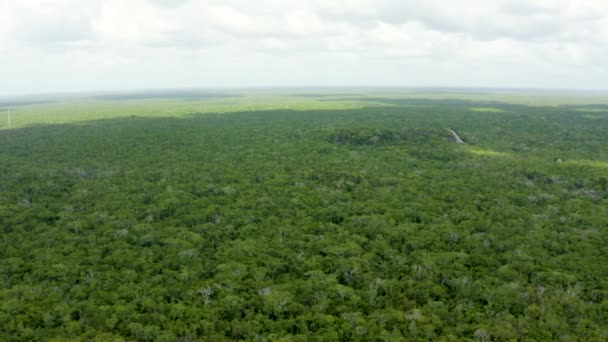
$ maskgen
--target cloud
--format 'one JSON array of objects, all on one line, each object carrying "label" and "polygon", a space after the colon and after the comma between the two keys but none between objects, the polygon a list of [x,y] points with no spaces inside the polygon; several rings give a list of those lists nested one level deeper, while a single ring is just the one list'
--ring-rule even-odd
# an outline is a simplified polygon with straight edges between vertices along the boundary
[{"label": "cloud", "polygon": [[558,17],[551,11],[545,11],[531,2],[510,2],[467,0],[444,2],[446,1],[428,0],[423,2],[411,0],[396,1],[392,0],[381,0],[379,8],[379,19],[392,23],[400,23],[413,21],[418,22],[432,30],[443,32],[459,33],[481,40],[490,40],[504,38],[509,38],[521,40],[531,40],[546,39],[558,34],[562,25]]},{"label": "cloud", "polygon": [[0,32],[0,37],[19,42],[28,46],[46,46],[58,44],[63,44],[94,39],[93,33],[91,29],[91,21],[98,11],[97,3],[93,1],[86,4],[69,0],[57,0],[53,1],[47,0],[5,2],[0,9],[0,22],[6,22],[5,26]]},{"label": "cloud", "polygon": [[[465,35],[474,39],[488,41],[505,38],[523,41],[557,41],[586,39],[576,32],[595,33],[605,39],[604,22],[608,16],[608,5],[588,0],[499,0],[495,1],[473,0],[446,1],[432,0],[347,0],[325,1],[316,0],[296,2],[280,0],[243,1],[235,0],[181,0],[177,1],[159,0],[133,0],[129,1],[109,0],[77,1],[73,0],[24,0],[15,5],[5,5],[4,13],[13,13],[21,24],[13,30],[21,40],[35,43],[92,40],[126,42],[133,44],[168,46],[174,41],[177,47],[198,42],[204,45],[209,41],[242,37],[260,40],[287,36],[305,39],[311,36],[327,37],[348,36],[354,31],[364,35],[387,25],[399,26],[416,24],[434,32]],[[12,18],[2,18],[10,23]]]},{"label": "cloud", "polygon": [[150,3],[156,5],[163,7],[170,8],[177,8],[189,3],[190,3],[191,0],[149,0]]},{"label": "cloud", "polygon": [[[25,61],[41,63],[69,75],[81,74],[82,80],[75,75],[69,85],[88,84],[86,77],[111,80],[127,68],[150,82],[150,72],[155,64],[159,73],[168,77],[175,75],[175,84],[188,79],[188,85],[213,85],[212,80],[231,84],[256,83],[243,75],[251,68],[277,70],[305,70],[288,78],[286,83],[301,83],[312,78],[323,84],[398,82],[400,72],[416,75],[411,81],[453,84],[476,82],[480,84],[553,86],[557,74],[588,81],[576,86],[606,87],[604,62],[608,55],[608,2],[591,0],[337,0],[257,0],[22,0],[0,2],[0,74],[22,70],[21,74],[28,74]],[[207,79],[191,69],[198,68],[216,77]],[[268,77],[258,82],[281,82],[279,78]],[[0,86],[0,92],[12,91],[8,86]],[[101,69],[105,72],[104,77],[98,77]],[[240,75],[228,70],[241,70]],[[347,71],[346,66],[359,69]]]}]

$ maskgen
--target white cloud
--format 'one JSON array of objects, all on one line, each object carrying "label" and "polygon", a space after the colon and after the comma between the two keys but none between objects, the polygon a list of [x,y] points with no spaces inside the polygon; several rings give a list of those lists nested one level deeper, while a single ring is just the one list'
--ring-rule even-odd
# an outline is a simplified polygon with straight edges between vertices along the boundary
[{"label": "white cloud", "polygon": [[202,34],[204,30],[189,31],[185,30],[180,7],[164,7],[157,3],[152,3],[145,0],[132,0],[128,1],[116,0],[105,0],[98,15],[94,20],[93,25],[98,41],[103,43],[107,46],[114,44],[126,44],[134,46],[140,45],[145,46],[153,45],[162,46],[181,46],[185,42],[195,41],[200,43],[204,41]]},{"label": "white cloud", "polygon": [[69,0],[31,0],[27,1],[4,2],[0,8],[0,22],[6,23],[5,29],[0,31],[8,40],[15,40],[20,42],[24,45],[43,46],[93,39],[91,28],[91,20],[98,12],[97,3],[93,1],[86,4]]},{"label": "white cloud", "polygon": [[[8,93],[106,88],[123,85],[137,87],[164,86],[169,83],[175,86],[314,84],[394,84],[400,81],[405,85],[413,82],[452,85],[529,86],[555,86],[555,75],[585,82],[567,85],[585,88],[607,88],[601,64],[608,56],[608,3],[601,0],[353,0],[257,0],[22,0],[0,2],[0,77],[17,73],[23,78],[37,80],[20,85],[0,84],[0,94]],[[55,73],[69,76],[69,82],[56,77]],[[31,63],[37,63],[36,71],[31,71]],[[407,73],[410,78],[404,79],[400,73]]]}]

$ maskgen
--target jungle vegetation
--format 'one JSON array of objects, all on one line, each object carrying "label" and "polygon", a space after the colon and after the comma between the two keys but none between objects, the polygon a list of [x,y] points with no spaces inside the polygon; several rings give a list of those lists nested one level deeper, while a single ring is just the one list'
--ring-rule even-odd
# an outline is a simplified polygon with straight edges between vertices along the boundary
[{"label": "jungle vegetation", "polygon": [[[335,100],[354,104],[346,106],[241,110],[227,113],[195,112],[177,117],[166,111],[149,117],[126,111],[124,116],[67,123],[28,125],[0,132],[0,341],[231,341],[606,341],[608,330],[608,110],[600,106],[529,106],[503,102],[398,98],[343,98],[339,94]],[[447,129],[455,128],[467,144],[455,144]],[[243,101],[221,96],[214,101]],[[84,107],[73,104],[80,114]]]}]

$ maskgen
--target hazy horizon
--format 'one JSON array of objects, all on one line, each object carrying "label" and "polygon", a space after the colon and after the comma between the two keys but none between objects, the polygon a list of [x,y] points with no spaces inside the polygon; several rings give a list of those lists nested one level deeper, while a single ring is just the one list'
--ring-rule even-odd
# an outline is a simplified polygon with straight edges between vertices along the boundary
[{"label": "hazy horizon", "polygon": [[224,92],[237,94],[250,92],[257,93],[289,92],[295,95],[312,91],[321,91],[330,94],[335,91],[348,91],[354,94],[367,92],[380,94],[393,92],[405,94],[412,93],[434,93],[438,94],[445,93],[485,93],[489,94],[502,93],[560,94],[601,95],[608,94],[608,89],[544,88],[489,87],[463,87],[441,86],[366,86],[362,85],[354,86],[279,86],[255,87],[200,87],[154,88],[110,89],[105,89],[85,91],[44,92],[12,94],[0,94],[0,101],[23,98],[57,98],[66,97],[70,98],[89,97],[117,94],[150,94],[166,92],[178,94],[185,92],[200,92],[201,94],[217,92]]}]

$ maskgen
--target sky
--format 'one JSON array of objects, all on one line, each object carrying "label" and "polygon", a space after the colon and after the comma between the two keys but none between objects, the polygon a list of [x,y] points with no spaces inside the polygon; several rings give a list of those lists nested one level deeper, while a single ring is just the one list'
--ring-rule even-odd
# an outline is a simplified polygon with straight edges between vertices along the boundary
[{"label": "sky", "polygon": [[608,90],[608,0],[231,0],[0,0],[0,95],[164,88],[302,87],[317,86],[494,87],[589,89]]}]

